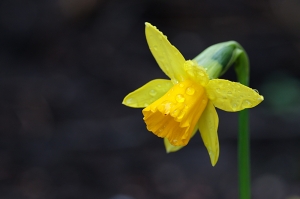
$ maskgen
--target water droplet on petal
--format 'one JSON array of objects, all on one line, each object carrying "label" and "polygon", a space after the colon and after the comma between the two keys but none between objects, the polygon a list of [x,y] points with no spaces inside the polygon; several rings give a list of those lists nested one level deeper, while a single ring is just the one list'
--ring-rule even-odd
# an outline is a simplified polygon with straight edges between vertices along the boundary
[{"label": "water droplet on petal", "polygon": [[150,95],[154,97],[157,93],[157,91],[153,89],[149,91],[149,95]]},{"label": "water droplet on petal", "polygon": [[174,111],[169,114],[173,117],[177,117],[181,111],[177,109],[174,110]]},{"label": "water droplet on petal", "polygon": [[178,84],[178,80],[174,79],[172,80],[174,84]]},{"label": "water droplet on petal", "polygon": [[259,91],[257,89],[253,89],[255,92],[259,94]]},{"label": "water droplet on petal", "polygon": [[195,89],[192,87],[188,87],[186,90],[186,94],[191,95],[193,95],[195,93]]},{"label": "water droplet on petal", "polygon": [[235,102],[231,104],[233,110],[236,110],[238,105],[237,106],[237,102],[236,104]]},{"label": "water droplet on petal", "polygon": [[131,106],[137,106],[138,104],[137,105],[137,100],[133,98],[130,98],[126,100],[126,104],[130,105]]},{"label": "water droplet on petal", "polygon": [[182,83],[180,83],[179,86],[179,87],[183,88],[181,87],[184,87],[184,84]]},{"label": "water droplet on petal", "polygon": [[169,102],[167,102],[164,104],[165,108],[165,114],[169,114],[171,109],[172,104]]},{"label": "water droplet on petal", "polygon": [[184,102],[185,100],[184,96],[180,94],[179,93],[176,97],[176,101],[180,103]]},{"label": "water droplet on petal", "polygon": [[207,147],[207,148],[209,155],[212,155],[213,153],[211,147]]},{"label": "water droplet on petal", "polygon": [[245,108],[249,108],[253,105],[252,104],[249,100],[244,100],[242,103],[242,107]]},{"label": "water droplet on petal", "polygon": [[165,105],[164,104],[160,104],[157,108],[161,113],[164,113],[165,109]]},{"label": "water droplet on petal", "polygon": [[163,134],[164,129],[165,127],[164,126],[162,127],[158,130],[158,135],[162,136]]}]

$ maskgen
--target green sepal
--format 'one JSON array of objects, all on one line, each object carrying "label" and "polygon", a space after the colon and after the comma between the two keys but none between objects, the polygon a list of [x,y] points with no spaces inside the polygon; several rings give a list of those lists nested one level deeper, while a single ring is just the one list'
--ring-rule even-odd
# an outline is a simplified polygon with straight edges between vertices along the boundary
[{"label": "green sepal", "polygon": [[[211,46],[206,49],[196,57],[194,59],[199,65],[205,68],[206,68],[207,72],[209,75],[210,79],[213,79],[218,78],[225,73],[228,69],[228,68],[234,64],[236,65],[236,70],[239,74],[241,72],[245,73],[249,73],[248,58],[244,50],[237,42],[233,41],[227,41],[229,42],[224,42],[216,44]],[[240,66],[240,64],[247,65],[245,66]]]}]

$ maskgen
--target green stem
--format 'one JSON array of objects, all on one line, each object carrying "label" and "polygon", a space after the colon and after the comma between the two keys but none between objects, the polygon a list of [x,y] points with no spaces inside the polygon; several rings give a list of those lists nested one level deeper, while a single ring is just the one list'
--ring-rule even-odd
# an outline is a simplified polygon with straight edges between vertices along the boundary
[{"label": "green stem", "polygon": [[239,112],[239,125],[238,146],[238,162],[239,182],[239,191],[240,199],[250,199],[251,197],[250,175],[250,152],[249,147],[250,149],[249,132],[249,117],[248,110],[242,110],[244,111]]},{"label": "green stem", "polygon": [[[250,149],[249,126],[249,113],[247,109],[239,112],[239,122],[238,145],[238,162],[239,184],[239,191],[240,199],[251,199],[251,188],[250,165]],[[236,61],[235,67],[237,75],[238,81],[243,84],[247,86],[249,85],[249,61],[247,56],[244,50],[243,50],[240,55]]]},{"label": "green stem", "polygon": [[[216,44],[208,48],[196,57],[194,59],[199,65],[205,67],[211,79],[217,78],[223,75],[230,66],[234,65],[237,76],[238,81],[242,84],[249,86],[249,60],[247,55],[245,51],[237,42],[233,41],[229,41],[217,44]],[[239,186],[239,191],[240,199],[251,199],[250,172],[250,150],[249,127],[249,117],[248,110],[244,110],[239,112],[239,122],[238,145],[238,164]]]}]

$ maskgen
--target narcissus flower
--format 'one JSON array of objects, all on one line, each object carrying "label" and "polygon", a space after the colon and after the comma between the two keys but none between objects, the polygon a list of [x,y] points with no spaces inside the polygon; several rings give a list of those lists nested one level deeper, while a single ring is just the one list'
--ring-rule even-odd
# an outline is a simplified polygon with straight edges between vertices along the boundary
[{"label": "narcissus flower", "polygon": [[219,144],[217,131],[219,120],[215,107],[225,111],[234,112],[253,107],[263,101],[263,96],[259,95],[256,91],[239,83],[221,79],[209,79],[206,69],[200,66],[194,61],[185,59],[182,54],[177,50],[157,28],[146,22],[146,38],[150,49],[159,66],[162,70],[171,80],[160,79],[156,79],[149,82],[140,88],[127,95],[123,100],[123,104],[135,108],[144,108],[142,111],[147,128],[157,136],[165,139],[165,145],[168,152],[176,151],[187,144],[196,131],[199,130],[204,143],[207,149],[213,166],[216,164],[219,156]]}]

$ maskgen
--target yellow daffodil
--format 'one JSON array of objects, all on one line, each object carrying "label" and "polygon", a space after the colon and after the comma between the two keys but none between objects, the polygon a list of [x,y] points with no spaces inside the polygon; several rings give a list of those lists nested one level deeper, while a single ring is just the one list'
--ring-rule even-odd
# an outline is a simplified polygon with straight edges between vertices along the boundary
[{"label": "yellow daffodil", "polygon": [[147,129],[159,137],[165,138],[165,143],[167,152],[175,151],[188,144],[189,140],[195,133],[199,129],[203,142],[207,149],[213,166],[216,164],[219,156],[219,144],[217,131],[218,127],[218,116],[215,107],[225,111],[234,112],[253,107],[263,101],[263,96],[259,95],[256,91],[239,83],[221,79],[209,79],[206,69],[200,66],[194,61],[185,59],[182,54],[177,50],[157,28],[146,22],[146,27],[145,31],[148,44],[151,51],[158,64],[162,70],[171,80],[157,79],[153,80],[129,94],[124,99],[122,103],[130,107],[139,108],[144,108],[142,111]]}]

